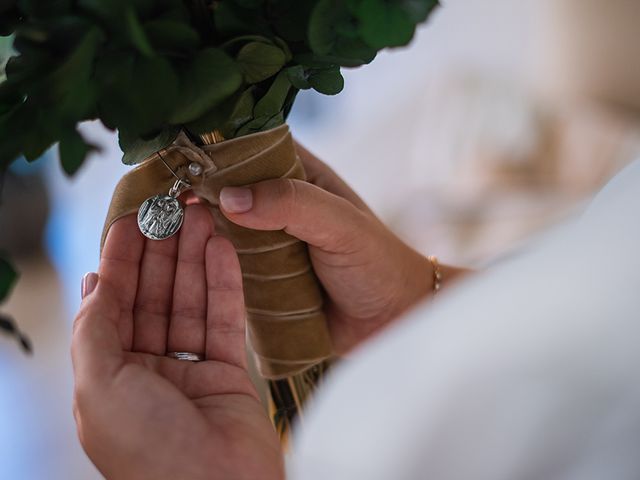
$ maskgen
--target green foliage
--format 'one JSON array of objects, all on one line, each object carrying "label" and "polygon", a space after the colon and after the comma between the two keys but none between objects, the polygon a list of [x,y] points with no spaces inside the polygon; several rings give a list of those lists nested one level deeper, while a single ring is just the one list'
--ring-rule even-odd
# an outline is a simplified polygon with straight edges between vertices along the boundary
[{"label": "green foliage", "polygon": [[135,136],[127,136],[125,132],[121,131],[119,137],[120,146],[124,153],[123,162],[128,165],[132,165],[136,164],[138,159],[143,158],[147,158],[162,149],[171,144],[179,136],[180,129],[176,127],[169,129],[165,129],[157,136],[152,139],[143,140]]},{"label": "green foliage", "polygon": [[[0,35],[12,34],[14,55],[6,64],[6,78],[0,77],[0,171],[21,154],[31,161],[58,142],[62,165],[69,175],[78,171],[91,148],[75,128],[83,120],[99,119],[109,128],[119,130],[125,163],[135,164],[173,142],[182,129],[193,137],[218,128],[228,137],[237,137],[282,125],[300,89],[314,89],[323,94],[335,95],[345,87],[340,68],[361,66],[373,60],[380,49],[405,45],[413,36],[417,24],[425,20],[437,5],[437,0],[0,0]],[[8,45],[7,39],[0,39],[0,67]]]},{"label": "green foliage", "polygon": [[80,134],[75,129],[71,129],[64,133],[59,142],[59,155],[62,167],[66,174],[70,176],[74,175],[81,166],[86,156],[86,155],[95,148],[88,144]]},{"label": "green foliage", "polygon": [[[18,276],[18,274],[9,262],[0,256],[0,301],[6,300]],[[21,332],[20,332],[15,323],[10,317],[0,313],[0,331],[15,338],[22,347],[24,351],[30,353],[31,351],[31,343],[27,337]]]},{"label": "green foliage", "polygon": [[6,78],[4,71],[7,63],[11,54],[11,48],[12,38],[8,37],[0,37],[0,83],[2,83]]},{"label": "green foliage", "polygon": [[8,296],[18,276],[16,271],[8,261],[1,257],[0,258],[0,301],[5,300]]},{"label": "green foliage", "polygon": [[27,336],[20,331],[12,318],[6,315],[0,313],[0,331],[15,338],[25,353],[32,353],[32,347],[31,342]]},{"label": "green foliage", "polygon": [[271,44],[259,42],[250,42],[241,48],[237,56],[238,63],[245,76],[247,83],[253,84],[258,83],[269,78],[281,70],[286,62],[286,56],[284,51],[280,48]]}]

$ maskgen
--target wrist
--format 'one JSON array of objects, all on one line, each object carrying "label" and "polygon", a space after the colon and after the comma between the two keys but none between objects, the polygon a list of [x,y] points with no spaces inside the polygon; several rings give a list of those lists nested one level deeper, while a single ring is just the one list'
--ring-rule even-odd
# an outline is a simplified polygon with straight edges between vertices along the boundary
[{"label": "wrist", "polygon": [[400,271],[401,277],[396,284],[397,286],[396,300],[389,312],[388,317],[388,322],[393,321],[422,301],[433,295],[434,283],[434,271],[432,263],[424,256],[415,251],[411,250],[409,255],[405,256],[404,268]]},{"label": "wrist", "polygon": [[444,288],[452,284],[455,280],[460,278],[470,271],[440,263],[438,257],[432,256],[424,256],[414,252],[407,263],[407,278],[404,282],[405,286],[399,296],[400,300],[397,304],[396,311],[394,315],[396,317],[409,310],[419,303],[433,297]]}]

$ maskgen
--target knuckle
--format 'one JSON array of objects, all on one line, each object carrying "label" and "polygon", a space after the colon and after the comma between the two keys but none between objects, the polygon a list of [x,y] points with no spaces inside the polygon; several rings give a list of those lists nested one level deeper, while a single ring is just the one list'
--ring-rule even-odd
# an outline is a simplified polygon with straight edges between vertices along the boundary
[{"label": "knuckle", "polygon": [[81,310],[77,315],[74,320],[72,328],[71,345],[71,351],[73,352],[77,347],[78,338],[82,332],[85,322],[86,318],[86,314],[84,310]]},{"label": "knuckle", "polygon": [[343,251],[351,253],[362,253],[369,250],[379,242],[381,236],[374,230],[369,217],[349,203],[345,201],[342,211],[345,215],[349,215],[348,222],[353,228],[343,228],[335,232],[333,240],[336,245]]},{"label": "knuckle", "polygon": [[286,187],[285,203],[288,213],[292,213],[296,207],[300,205],[300,202],[303,198],[302,190],[303,188],[302,184],[300,181],[292,179],[287,179],[285,182]]},{"label": "knuckle", "polygon": [[295,210],[298,193],[298,188],[295,181],[291,179],[284,179],[275,182],[275,190],[274,195],[277,201],[277,213],[283,224],[282,227],[286,227],[286,222],[291,218]]},{"label": "knuckle", "polygon": [[285,206],[289,206],[294,203],[295,198],[296,194],[296,187],[295,182],[291,179],[285,179],[278,183],[279,190],[278,195],[282,201]]}]

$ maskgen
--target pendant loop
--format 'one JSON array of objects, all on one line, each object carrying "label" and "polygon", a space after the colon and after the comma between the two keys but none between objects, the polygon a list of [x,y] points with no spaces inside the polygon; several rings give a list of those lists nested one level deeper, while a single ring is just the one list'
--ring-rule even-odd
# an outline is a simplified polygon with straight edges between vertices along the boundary
[{"label": "pendant loop", "polygon": [[189,189],[191,185],[189,181],[184,179],[178,179],[171,188],[169,192],[169,196],[176,198],[180,196],[180,194]]}]

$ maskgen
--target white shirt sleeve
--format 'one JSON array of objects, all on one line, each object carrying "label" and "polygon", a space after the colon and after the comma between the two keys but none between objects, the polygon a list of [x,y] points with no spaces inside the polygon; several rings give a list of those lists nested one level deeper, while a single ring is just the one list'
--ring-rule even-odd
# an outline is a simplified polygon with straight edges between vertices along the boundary
[{"label": "white shirt sleeve", "polygon": [[640,244],[640,161],[618,176],[595,201],[590,211],[577,221],[554,232],[519,258],[509,260],[417,309],[395,327],[373,340],[339,367],[319,393],[298,431],[289,468],[291,480],[421,479],[452,480],[580,479],[637,480],[640,476]]}]

